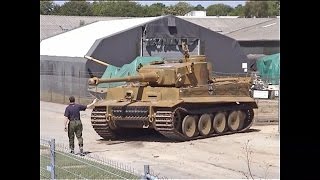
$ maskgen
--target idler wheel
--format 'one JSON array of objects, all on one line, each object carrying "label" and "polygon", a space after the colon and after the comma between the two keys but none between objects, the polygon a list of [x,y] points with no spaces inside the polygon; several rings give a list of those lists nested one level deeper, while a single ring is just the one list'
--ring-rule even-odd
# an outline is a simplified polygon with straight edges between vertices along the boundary
[{"label": "idler wheel", "polygon": [[233,111],[229,114],[228,119],[228,129],[229,127],[230,131],[234,131],[232,132],[239,130],[243,128],[244,122],[244,121],[246,117],[245,113],[241,111]]}]

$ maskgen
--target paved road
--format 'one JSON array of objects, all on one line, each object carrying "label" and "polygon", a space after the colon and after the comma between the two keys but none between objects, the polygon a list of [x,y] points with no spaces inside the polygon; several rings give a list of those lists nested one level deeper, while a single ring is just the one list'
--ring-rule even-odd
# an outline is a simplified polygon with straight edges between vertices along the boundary
[{"label": "paved road", "polygon": [[[143,138],[127,141],[105,141],[100,138],[91,126],[90,117],[91,110],[89,109],[84,112],[80,112],[84,128],[83,136],[85,150],[90,151],[90,155],[113,160],[123,163],[132,167],[142,174],[144,165],[149,164],[156,174],[170,178],[176,178],[181,179],[185,178],[200,179],[209,178],[215,179],[230,178],[234,179],[245,178],[249,175],[246,158],[245,144],[249,140],[249,148],[252,152],[250,156],[251,160],[250,167],[254,178],[259,178],[278,179],[280,175],[279,137],[277,125],[259,126],[253,126],[251,132],[204,139],[178,143],[168,142],[165,139],[158,136],[154,137]],[[57,143],[68,144],[67,134],[63,131],[64,127],[63,123],[64,119],[63,115],[66,105],[47,102],[40,102],[40,121],[41,125],[40,132],[41,137],[46,138],[55,138]]]}]

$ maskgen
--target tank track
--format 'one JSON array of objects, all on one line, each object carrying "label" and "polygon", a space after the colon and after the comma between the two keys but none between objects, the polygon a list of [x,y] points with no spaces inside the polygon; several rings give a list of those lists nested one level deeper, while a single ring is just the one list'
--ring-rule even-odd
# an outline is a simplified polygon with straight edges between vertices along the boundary
[{"label": "tank track", "polygon": [[[116,139],[129,138],[143,135],[146,133],[145,130],[130,128],[117,127],[115,124],[113,128],[109,126],[111,125],[110,124],[106,119],[106,114],[107,114],[105,106],[96,106],[93,110],[91,114],[91,122],[92,126],[98,135],[105,139],[109,140],[109,139],[113,140]],[[148,121],[148,109],[144,108],[132,109],[128,109],[124,112],[125,114],[130,116],[122,117],[123,113],[123,112],[118,110],[122,107],[114,107],[113,110],[113,120],[122,120],[120,121],[128,120],[132,122],[138,122],[132,120]]]},{"label": "tank track", "polygon": [[[210,134],[206,136],[201,136],[199,135],[195,137],[189,138],[182,134],[179,130],[175,128],[174,124],[180,122],[176,122],[174,118],[174,114],[179,111],[184,113],[193,115],[197,115],[205,113],[209,113],[205,110],[200,111],[198,108],[195,112],[187,109],[187,108],[178,107],[174,109],[169,109],[165,108],[161,109],[157,109],[154,123],[156,131],[168,138],[172,140],[179,141],[185,141],[205,138],[209,137],[220,136],[224,135],[237,133],[244,132],[252,126],[253,122],[254,113],[251,107],[247,106],[243,106],[239,107],[227,106],[229,107],[215,108],[210,108],[210,113],[221,111],[225,111],[245,109],[247,119],[243,129],[235,132],[226,132],[219,134]],[[117,131],[112,129],[106,119],[106,107],[100,107],[96,106],[93,110],[91,116],[91,122],[94,129],[97,133],[100,136],[104,139],[115,139],[122,136],[119,135],[121,134],[117,134]]]},{"label": "tank track", "polygon": [[115,139],[116,137],[116,133],[110,127],[106,119],[106,107],[100,107],[96,106],[92,111],[91,118],[91,123],[94,129],[97,133],[100,136],[104,139]]},{"label": "tank track", "polygon": [[238,131],[234,132],[228,131],[220,134],[212,133],[206,136],[200,136],[200,135],[193,137],[190,138],[184,135],[175,128],[174,123],[176,123],[174,117],[175,112],[180,110],[188,114],[198,114],[199,116],[199,111],[198,113],[187,110],[186,108],[178,107],[174,109],[169,110],[167,109],[162,109],[164,110],[158,109],[156,112],[155,123],[155,127],[157,131],[166,137],[173,140],[178,141],[185,141],[199,139],[217,136],[219,136],[237,133],[244,132],[246,131],[252,126],[253,122],[254,112],[252,108],[248,106],[235,106],[237,107],[231,106],[226,106],[228,107],[215,108],[211,108],[211,112],[205,112],[205,111],[202,113],[213,113],[221,111],[240,110],[244,110],[246,114],[246,120],[244,126],[244,128]]}]

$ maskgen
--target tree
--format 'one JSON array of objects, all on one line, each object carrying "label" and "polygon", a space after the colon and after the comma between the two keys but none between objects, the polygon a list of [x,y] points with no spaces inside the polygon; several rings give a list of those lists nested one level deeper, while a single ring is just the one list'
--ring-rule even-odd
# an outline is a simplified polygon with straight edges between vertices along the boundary
[{"label": "tree", "polygon": [[92,11],[91,4],[90,2],[82,1],[70,1],[65,3],[59,8],[58,14],[62,15],[73,16],[90,16],[93,14]]},{"label": "tree", "polygon": [[243,6],[240,4],[236,6],[230,13],[231,16],[235,16],[244,17],[245,16],[244,11],[244,6]]},{"label": "tree", "polygon": [[44,15],[48,15],[52,14],[52,13],[54,10],[54,5],[53,1],[40,1],[40,14]]},{"label": "tree", "polygon": [[200,4],[199,4],[193,8],[195,9],[193,10],[198,11],[204,11],[206,9]]},{"label": "tree", "polygon": [[216,5],[211,5],[207,7],[206,12],[208,16],[224,16],[229,15],[229,13],[234,9],[231,6],[223,4],[214,4]]},{"label": "tree", "polygon": [[164,10],[166,6],[162,3],[156,3],[149,6],[146,6],[144,7],[146,14],[145,16],[160,16],[164,14]]},{"label": "tree", "polygon": [[280,1],[268,1],[268,12],[270,16],[279,16],[280,14]]},{"label": "tree", "polygon": [[280,14],[280,2],[278,1],[247,1],[245,5],[244,13],[246,17],[255,17],[259,18],[264,17],[276,16]]},{"label": "tree", "polygon": [[51,15],[60,15],[60,12],[61,6],[57,4],[54,4],[54,7],[52,12]]},{"label": "tree", "polygon": [[174,15],[183,16],[189,12],[192,11],[193,7],[189,4],[185,2],[180,2],[174,5],[175,6],[170,6],[165,9],[165,14],[169,14]]},{"label": "tree", "polygon": [[135,2],[125,1],[108,1],[106,2],[94,2],[92,6],[93,14],[93,15],[98,16],[102,16],[121,17],[141,17],[145,16],[145,9],[143,9],[141,5]]}]

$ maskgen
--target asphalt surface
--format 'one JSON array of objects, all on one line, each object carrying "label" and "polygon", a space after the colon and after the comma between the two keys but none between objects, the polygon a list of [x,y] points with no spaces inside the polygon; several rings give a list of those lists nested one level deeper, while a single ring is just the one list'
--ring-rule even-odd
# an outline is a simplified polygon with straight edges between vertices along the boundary
[{"label": "asphalt surface", "polygon": [[[91,109],[81,112],[81,117],[83,124],[84,149],[97,158],[101,158],[113,160],[130,166],[142,175],[144,165],[149,164],[155,175],[172,179],[221,179],[230,178],[235,179],[250,178],[247,159],[250,159],[249,166],[252,176],[255,178],[280,179],[280,142],[278,125],[252,126],[249,132],[184,142],[171,142],[159,135],[132,138],[128,140],[110,141],[103,140],[94,130],[91,125],[90,119]],[[64,132],[64,119],[63,115],[66,105],[40,101],[40,136],[47,139],[54,138],[57,143],[68,146],[68,138],[66,132]],[[267,119],[274,119],[277,111],[272,104],[264,112],[260,110],[258,118],[263,116]],[[78,151],[76,146],[76,152]]]}]

